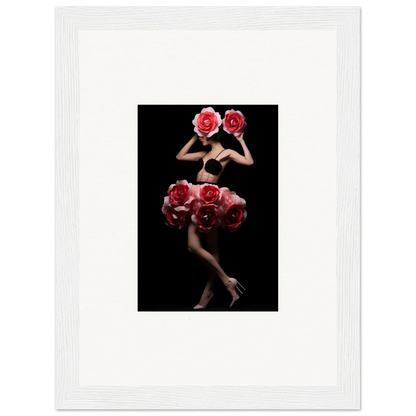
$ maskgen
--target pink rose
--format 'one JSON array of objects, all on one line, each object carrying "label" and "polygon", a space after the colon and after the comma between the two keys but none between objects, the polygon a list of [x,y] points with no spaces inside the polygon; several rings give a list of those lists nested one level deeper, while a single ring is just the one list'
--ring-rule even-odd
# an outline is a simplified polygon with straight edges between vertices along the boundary
[{"label": "pink rose", "polygon": [[175,185],[171,184],[168,190],[169,199],[172,205],[177,206],[189,206],[195,198],[192,195],[192,185],[185,180],[178,180]]},{"label": "pink rose", "polygon": [[226,188],[220,188],[223,192],[223,203],[220,210],[221,222],[223,227],[228,229],[233,232],[238,230],[247,217],[247,212],[245,209],[246,205],[246,201],[238,196],[235,192],[231,192]]},{"label": "pink rose", "polygon": [[204,232],[207,232],[218,226],[220,224],[218,211],[216,205],[199,205],[196,210],[192,217],[192,221],[197,224],[200,230]]},{"label": "pink rose", "polygon": [[200,201],[201,199],[204,204],[218,204],[221,200],[221,190],[217,187],[219,186],[209,184],[205,184],[200,187],[199,191],[199,195]]},{"label": "pink rose", "polygon": [[219,126],[223,123],[219,113],[214,111],[212,107],[202,109],[201,113],[196,114],[192,122],[194,126],[194,130],[200,137],[203,136],[211,137],[211,136],[219,131]]},{"label": "pink rose", "polygon": [[243,132],[247,125],[244,115],[240,111],[236,111],[232,109],[233,110],[227,110],[225,114],[223,128],[228,134],[232,134],[237,137]]}]

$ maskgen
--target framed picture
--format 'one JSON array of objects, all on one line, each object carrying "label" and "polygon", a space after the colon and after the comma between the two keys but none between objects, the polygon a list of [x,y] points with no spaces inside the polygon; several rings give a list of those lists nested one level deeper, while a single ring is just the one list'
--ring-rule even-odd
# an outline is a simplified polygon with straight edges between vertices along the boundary
[{"label": "framed picture", "polygon": [[[269,128],[261,121],[265,118],[271,119],[278,125],[278,105],[239,105],[237,114],[225,105],[213,105],[213,111],[202,112],[204,105],[138,105],[138,167],[138,218],[148,218],[138,223],[138,311],[188,311],[194,306],[209,311],[223,311],[228,309],[232,299],[228,290],[221,290],[226,278],[217,278],[217,271],[211,265],[201,264],[201,256],[212,254],[221,259],[220,264],[224,272],[232,269],[232,276],[247,276],[250,288],[232,308],[237,311],[278,311],[278,269],[274,254],[278,252],[278,220],[266,224],[264,219],[265,197],[271,206],[278,207],[278,192],[270,192],[270,182],[267,178],[277,177],[276,172],[278,149],[277,129],[265,152],[261,150],[264,145],[260,140],[249,143],[244,137],[250,136],[251,125],[256,126],[255,137],[267,137],[270,133]],[[198,115],[215,114],[222,121],[212,139],[198,136],[190,122]],[[190,138],[165,140],[153,128],[160,123],[161,113],[167,125],[177,124],[178,131],[191,131]],[[241,125],[247,124],[242,135],[235,136],[226,132],[229,114],[240,115]],[[182,209],[171,202],[174,198],[175,189],[183,190],[177,183],[185,180],[191,190]],[[189,224],[194,222],[198,232],[195,240],[204,250],[201,255],[192,252]],[[156,175],[149,182],[149,173],[155,169],[154,155],[157,155],[157,166],[163,166],[163,173]],[[227,195],[241,198],[235,208],[228,207]],[[190,143],[191,147],[183,157],[176,158],[182,147]],[[154,201],[161,209],[147,210],[148,201]],[[149,269],[157,272],[158,279],[147,279]],[[245,288],[244,278],[238,282],[243,293]],[[245,158],[241,138],[244,143],[249,161]],[[231,282],[225,287],[233,290]],[[262,279],[253,279],[248,276],[258,276]],[[253,257],[263,260],[254,262]],[[172,232],[172,228],[183,232]],[[242,158],[236,162],[235,156]],[[228,111],[227,118],[223,115]]]},{"label": "framed picture", "polygon": [[56,408],[62,409],[360,409],[360,8],[344,7],[57,7],[56,12]]}]

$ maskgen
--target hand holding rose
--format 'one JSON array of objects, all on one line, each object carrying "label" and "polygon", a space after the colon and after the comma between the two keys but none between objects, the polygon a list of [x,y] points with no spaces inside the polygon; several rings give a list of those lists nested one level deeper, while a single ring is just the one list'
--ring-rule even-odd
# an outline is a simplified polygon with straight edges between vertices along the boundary
[{"label": "hand holding rose", "polygon": [[201,113],[196,114],[192,122],[194,126],[194,130],[198,136],[205,136],[210,137],[219,131],[219,126],[223,125],[223,129],[229,134],[239,137],[243,132],[247,125],[245,117],[241,112],[242,111],[232,109],[225,112],[224,120],[223,118],[222,120],[220,114],[211,107],[201,109]]},{"label": "hand holding rose", "polygon": [[247,125],[244,115],[239,111],[232,110],[227,110],[225,114],[223,127],[225,131],[229,134],[233,134],[237,138],[242,134]]}]

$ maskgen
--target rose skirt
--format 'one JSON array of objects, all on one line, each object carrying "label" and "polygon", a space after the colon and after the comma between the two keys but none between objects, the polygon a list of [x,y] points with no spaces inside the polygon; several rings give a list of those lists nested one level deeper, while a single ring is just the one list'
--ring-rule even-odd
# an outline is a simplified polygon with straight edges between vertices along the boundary
[{"label": "rose skirt", "polygon": [[215,228],[220,226],[234,232],[238,230],[247,217],[246,205],[246,201],[235,193],[224,187],[220,188],[216,185],[207,183],[203,184],[195,184],[189,183],[185,180],[179,180],[174,184],[170,185],[162,207],[162,212],[165,218],[165,222],[167,226],[181,230],[187,229],[190,223],[194,223],[201,232],[209,232]]}]

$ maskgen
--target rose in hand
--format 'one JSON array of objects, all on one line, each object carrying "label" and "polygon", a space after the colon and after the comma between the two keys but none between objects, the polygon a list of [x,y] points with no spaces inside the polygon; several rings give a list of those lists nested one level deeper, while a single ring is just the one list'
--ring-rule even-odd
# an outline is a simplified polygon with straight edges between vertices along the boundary
[{"label": "rose in hand", "polygon": [[223,127],[226,132],[233,135],[237,137],[242,134],[247,125],[244,115],[239,111],[232,110],[227,110],[225,114]]}]

